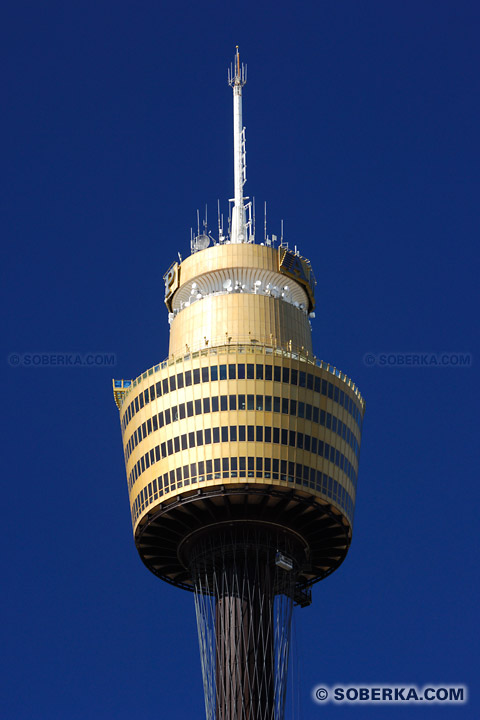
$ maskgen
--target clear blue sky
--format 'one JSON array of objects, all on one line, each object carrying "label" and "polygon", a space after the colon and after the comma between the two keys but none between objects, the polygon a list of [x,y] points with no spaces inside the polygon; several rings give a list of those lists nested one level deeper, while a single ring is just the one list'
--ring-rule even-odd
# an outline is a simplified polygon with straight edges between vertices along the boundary
[{"label": "clear blue sky", "polygon": [[[208,203],[213,217],[218,197],[225,207],[233,192],[231,96],[225,74],[237,43],[250,74],[244,97],[248,161],[248,192],[260,208],[267,199],[270,232],[277,232],[284,217],[286,238],[312,260],[318,282],[314,342],[317,356],[338,366],[357,382],[367,400],[353,545],[340,571],[315,587],[313,606],[296,612],[295,684],[285,719],[417,717],[478,718],[478,432],[478,343],[474,333],[478,318],[479,160],[479,4],[473,1],[252,3],[80,2],[17,2],[4,4],[1,23],[2,111],[2,186],[0,211],[5,328],[2,334],[5,461],[3,471],[2,716],[9,720],[72,720],[144,717],[183,720],[203,717],[203,698],[192,595],[169,587],[144,570],[133,545],[118,414],[112,398],[111,377],[133,377],[166,357],[169,342],[162,276],[179,251],[186,256],[197,209]],[[465,707],[353,708],[313,705],[311,687],[321,683],[469,683],[473,699]],[[471,367],[368,367],[365,353],[471,352]],[[13,366],[11,353],[114,352],[116,367],[74,368]]]}]

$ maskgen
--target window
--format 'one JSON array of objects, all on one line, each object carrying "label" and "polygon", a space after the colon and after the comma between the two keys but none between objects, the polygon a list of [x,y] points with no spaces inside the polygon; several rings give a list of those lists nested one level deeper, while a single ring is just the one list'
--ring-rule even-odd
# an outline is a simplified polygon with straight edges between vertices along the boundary
[{"label": "window", "polygon": [[150,400],[149,399],[149,389],[147,388],[144,392],[144,400],[145,404],[148,404]]},{"label": "window", "polygon": [[284,414],[288,414],[289,412],[289,403],[288,398],[282,398],[282,413]]},{"label": "window", "polygon": [[192,401],[188,401],[187,404],[187,417],[192,417],[193,415],[193,403]]},{"label": "window", "polygon": [[195,447],[195,433],[196,432],[192,431],[188,433],[189,442],[189,446],[190,448]]},{"label": "window", "polygon": [[157,398],[161,397],[162,395],[161,385],[161,381],[158,381],[156,384],[156,394]]},{"label": "window", "polygon": [[295,447],[296,445],[296,435],[295,431],[289,431],[289,444],[291,447]]},{"label": "window", "polygon": [[164,378],[162,382],[163,390],[163,394],[168,394],[169,390],[169,387],[168,378]]},{"label": "window", "polygon": [[171,420],[171,412],[169,408],[167,408],[164,413],[165,421],[165,425],[166,425],[170,424]]},{"label": "window", "polygon": [[183,450],[187,449],[188,445],[187,444],[187,436],[186,434],[182,434],[181,439],[181,446],[182,450]]},{"label": "window", "polygon": [[334,401],[338,403],[339,401],[339,388],[336,386],[334,386]]},{"label": "window", "polygon": [[219,429],[218,427],[214,427],[212,433],[213,431],[213,443],[219,443],[220,441],[220,436]]},{"label": "window", "polygon": [[179,406],[179,415],[180,419],[184,419],[185,417],[185,403],[181,403]]},{"label": "window", "polygon": [[296,416],[297,406],[297,401],[292,399],[290,402],[290,415]]},{"label": "window", "polygon": [[207,383],[209,380],[209,368],[207,367],[202,367],[201,370],[201,375],[202,383]]},{"label": "window", "polygon": [[265,365],[265,380],[270,381],[272,380],[272,365]]},{"label": "window", "polygon": [[298,405],[298,417],[300,418],[304,418],[305,416],[305,403],[301,402],[299,402]]},{"label": "window", "polygon": [[203,431],[201,430],[197,430],[196,433],[196,442],[197,446],[199,446],[203,445]]},{"label": "window", "polygon": [[248,396],[247,394],[247,410],[253,410],[255,409],[254,402],[254,396],[253,394],[249,394]]},{"label": "window", "polygon": [[228,397],[227,395],[224,395],[220,396],[220,407],[221,411],[225,411],[228,410]]},{"label": "window", "polygon": [[329,382],[328,385],[328,398],[333,399],[333,384]]},{"label": "window", "polygon": [[167,442],[167,451],[168,455],[174,454],[173,453],[173,443],[172,439],[169,439]]},{"label": "window", "polygon": [[237,426],[230,426],[230,441],[232,442],[236,442],[237,440]]},{"label": "window", "polygon": [[256,379],[259,380],[263,380],[264,378],[264,368],[263,364],[256,364]]},{"label": "window", "polygon": [[143,394],[144,393],[140,394],[139,399],[140,408],[143,408],[144,406],[144,398]]},{"label": "window", "polygon": [[245,410],[245,396],[244,394],[240,394],[238,397],[238,409],[241,410]]},{"label": "window", "polygon": [[222,426],[221,429],[221,441],[224,442],[228,442],[228,433],[229,429],[228,426]]},{"label": "window", "polygon": [[203,399],[203,412],[205,413],[209,413],[210,411],[210,398],[208,397],[204,398]]},{"label": "window", "polygon": [[185,371],[185,386],[188,387],[192,385],[192,381],[191,372],[192,371],[189,370]]},{"label": "window", "polygon": [[258,411],[262,411],[263,409],[263,395],[257,395],[256,398],[256,410]]},{"label": "window", "polygon": [[256,441],[259,442],[263,442],[263,426],[256,426]]},{"label": "window", "polygon": [[274,381],[280,382],[281,380],[281,367],[279,366],[274,366]]},{"label": "window", "polygon": [[324,410],[320,410],[320,425],[325,426],[325,416],[326,414]]},{"label": "window", "polygon": [[174,439],[174,451],[175,453],[180,451],[180,440],[178,436],[177,435]]},{"label": "window", "polygon": [[219,374],[220,380],[226,380],[227,378],[227,373],[226,364],[223,364],[219,366]]},{"label": "window", "polygon": [[216,366],[211,366],[210,371],[210,376],[212,381],[217,381],[218,379],[218,367]]},{"label": "window", "polygon": [[253,442],[255,438],[255,433],[254,426],[252,425],[248,425],[247,430],[247,437],[248,441],[252,441]]},{"label": "window", "polygon": [[304,445],[304,437],[303,433],[299,432],[297,432],[297,446],[299,449],[303,449]]},{"label": "window", "polygon": [[292,368],[291,373],[291,384],[293,385],[297,385],[298,383],[298,372],[297,370]]},{"label": "window", "polygon": [[197,368],[193,370],[193,380],[194,384],[199,384],[200,382],[200,370],[201,369]]},{"label": "window", "polygon": [[237,374],[237,378],[240,379],[245,379],[245,364],[239,364],[238,367]]},{"label": "window", "polygon": [[211,399],[211,408],[212,412],[218,412],[219,408],[219,401],[218,396],[213,396]]},{"label": "window", "polygon": [[245,441],[246,437],[245,433],[246,429],[245,425],[240,425],[238,428],[238,433],[239,437],[238,438],[240,442]]},{"label": "window", "polygon": [[184,380],[183,373],[179,373],[178,375],[177,373],[177,388],[180,389],[184,387]]},{"label": "window", "polygon": [[204,443],[207,444],[211,444],[211,429],[207,428],[204,432]]},{"label": "window", "polygon": [[236,410],[237,408],[237,399],[236,395],[230,395],[229,398],[229,409],[232,410]]},{"label": "window", "polygon": [[173,375],[169,378],[170,390],[171,391],[177,390],[176,389],[176,377],[177,376]]},{"label": "window", "polygon": [[274,412],[279,413],[280,411],[280,397],[276,396],[274,396],[273,401],[273,408]]},{"label": "window", "polygon": [[270,412],[272,409],[272,396],[265,396],[265,411],[266,411]]},{"label": "window", "polygon": [[254,364],[247,364],[247,379],[254,379]]},{"label": "window", "polygon": [[228,369],[228,378],[231,379],[235,379],[236,377],[236,365],[234,364],[229,364]]},{"label": "window", "polygon": [[282,379],[284,383],[289,383],[289,368],[287,367],[283,367]]},{"label": "window", "polygon": [[284,428],[282,428],[281,431],[281,444],[286,445],[288,445],[288,430]]},{"label": "window", "polygon": [[272,432],[272,428],[269,426],[264,427],[265,441],[266,442],[270,443],[271,442]]},{"label": "window", "polygon": [[309,373],[307,375],[307,389],[313,390],[313,375]]},{"label": "window", "polygon": [[322,378],[321,385],[321,394],[326,396],[327,394],[327,381],[323,379]]}]

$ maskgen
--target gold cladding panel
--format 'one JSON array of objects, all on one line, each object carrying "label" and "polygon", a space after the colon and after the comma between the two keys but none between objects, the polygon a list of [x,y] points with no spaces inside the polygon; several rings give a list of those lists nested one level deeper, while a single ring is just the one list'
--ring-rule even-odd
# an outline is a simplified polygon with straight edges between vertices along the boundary
[{"label": "gold cladding panel", "polygon": [[303,311],[281,300],[263,295],[233,293],[226,295],[210,296],[200,300],[178,313],[171,323],[169,356],[181,355],[200,348],[227,344],[256,343],[290,349],[299,350],[304,349],[304,353],[312,354],[311,330],[308,319]]},{"label": "gold cladding panel", "polygon": [[[213,476],[200,484],[198,479],[168,492],[158,492],[140,506],[137,499],[142,489],[145,493],[160,476],[177,468],[214,458],[250,457],[275,458],[312,468],[326,474],[347,490],[353,501],[356,493],[350,479],[332,462],[303,449],[286,445],[246,440],[197,446],[175,452],[145,469],[129,491],[135,528],[143,515],[158,503],[167,501],[199,487],[213,487],[222,484],[241,486],[245,484],[275,485],[294,488],[296,492],[307,492],[327,501],[343,513],[339,504],[314,488],[291,483],[281,479],[250,476],[234,477]],[[347,457],[357,472],[358,461],[350,446],[340,437],[330,430],[303,418],[266,411],[238,409],[197,415],[174,422],[150,434],[134,448],[126,463],[128,476],[137,460],[156,445],[187,433],[216,426],[247,425],[277,427],[316,436],[333,446]],[[320,408],[339,417],[344,413],[343,420],[360,442],[360,433],[353,418],[333,400],[307,389],[272,380],[232,379],[205,382],[170,392],[146,405],[132,418],[124,434],[124,448],[137,427],[157,413],[185,401],[223,394],[240,394],[269,395],[313,402]],[[154,383],[172,374],[196,367],[205,367],[219,363],[267,362],[275,365],[295,367],[335,382],[348,395],[352,396],[344,382],[313,365],[272,355],[262,357],[258,349],[250,348],[256,356],[226,347],[218,356],[201,357],[173,363],[138,383],[129,396],[129,402]]]}]

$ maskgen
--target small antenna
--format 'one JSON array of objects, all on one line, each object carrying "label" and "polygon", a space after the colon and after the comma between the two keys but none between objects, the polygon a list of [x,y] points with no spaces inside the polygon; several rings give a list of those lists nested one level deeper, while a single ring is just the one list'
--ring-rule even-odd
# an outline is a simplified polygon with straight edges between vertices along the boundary
[{"label": "small antenna", "polygon": [[264,205],[264,239],[266,243],[267,237],[267,203],[265,200]]},{"label": "small antenna", "polygon": [[199,215],[199,211],[197,208],[197,236],[200,235],[200,226]]},{"label": "small antenna", "polygon": [[281,223],[281,240],[280,244],[283,245],[284,231],[284,222],[282,218]]},{"label": "small antenna", "polygon": [[253,240],[255,240],[256,220],[255,219],[255,198],[253,195],[253,230],[252,237],[253,235]]}]

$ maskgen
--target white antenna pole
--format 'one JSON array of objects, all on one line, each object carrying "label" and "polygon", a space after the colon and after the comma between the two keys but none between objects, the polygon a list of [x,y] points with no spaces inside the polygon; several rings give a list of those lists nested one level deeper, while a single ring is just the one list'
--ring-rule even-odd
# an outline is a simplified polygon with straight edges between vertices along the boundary
[{"label": "white antenna pole", "polygon": [[246,82],[246,70],[244,64],[240,65],[239,53],[237,45],[234,60],[234,68],[231,67],[228,76],[229,85],[233,88],[234,152],[234,204],[232,216],[232,224],[230,242],[235,243],[246,242],[246,219],[243,192],[243,186],[246,180],[245,137],[242,121],[242,88]]},{"label": "white antenna pole", "polygon": [[265,200],[264,205],[264,240],[266,243],[267,237],[267,203]]}]

